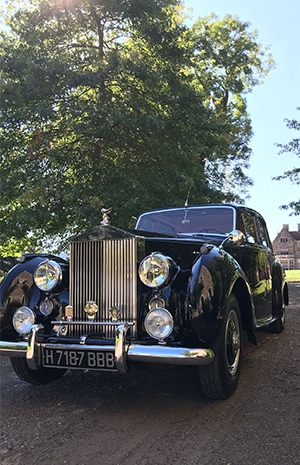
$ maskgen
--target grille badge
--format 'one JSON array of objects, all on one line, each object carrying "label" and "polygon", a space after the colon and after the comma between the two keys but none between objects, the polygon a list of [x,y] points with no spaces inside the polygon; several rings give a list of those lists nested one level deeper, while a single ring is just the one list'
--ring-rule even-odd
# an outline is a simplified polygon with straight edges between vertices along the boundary
[{"label": "grille badge", "polygon": [[95,319],[95,315],[98,311],[98,306],[95,301],[88,301],[85,306],[84,311],[87,313],[88,319],[93,320]]},{"label": "grille badge", "polygon": [[113,306],[109,311],[109,316],[111,321],[113,322],[120,321],[121,317],[121,312],[118,308],[118,307]]}]

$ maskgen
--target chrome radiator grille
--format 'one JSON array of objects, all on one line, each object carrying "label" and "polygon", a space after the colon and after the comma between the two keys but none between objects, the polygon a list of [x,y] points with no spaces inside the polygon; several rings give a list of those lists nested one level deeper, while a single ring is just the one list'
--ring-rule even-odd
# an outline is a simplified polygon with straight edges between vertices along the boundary
[{"label": "chrome radiator grille", "polygon": [[[135,238],[125,239],[78,242],[71,243],[70,258],[70,303],[74,309],[74,321],[88,321],[87,315],[84,309],[88,301],[95,301],[99,308],[93,321],[111,321],[110,311],[113,307],[117,307],[121,314],[120,321],[131,322],[136,322],[137,316],[137,247]],[[115,337],[115,327],[107,325],[103,326],[95,325],[95,330],[89,326],[75,325],[70,328],[71,335],[76,336],[84,334],[103,332],[106,338],[110,339]],[[129,334],[134,337],[136,332],[135,325]]]}]

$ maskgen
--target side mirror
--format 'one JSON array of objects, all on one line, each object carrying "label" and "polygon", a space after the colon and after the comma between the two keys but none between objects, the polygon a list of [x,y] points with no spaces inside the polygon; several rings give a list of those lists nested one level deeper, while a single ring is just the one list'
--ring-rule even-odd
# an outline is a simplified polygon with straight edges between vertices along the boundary
[{"label": "side mirror", "polygon": [[239,230],[233,230],[220,245],[220,249],[224,247],[223,246],[227,241],[231,244],[234,245],[238,245],[242,244],[245,240],[245,236],[243,232]]},{"label": "side mirror", "polygon": [[229,235],[228,239],[231,244],[238,245],[242,244],[245,240],[245,236],[243,232],[239,230],[233,230]]}]

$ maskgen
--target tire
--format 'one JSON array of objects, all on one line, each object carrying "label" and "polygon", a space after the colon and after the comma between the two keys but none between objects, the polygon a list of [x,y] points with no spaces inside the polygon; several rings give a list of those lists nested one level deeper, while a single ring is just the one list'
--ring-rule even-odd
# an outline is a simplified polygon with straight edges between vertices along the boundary
[{"label": "tire", "polygon": [[215,355],[213,362],[208,365],[199,368],[200,379],[203,391],[207,397],[219,400],[227,398],[234,393],[237,387],[239,379],[241,367],[241,361],[242,349],[241,345],[242,337],[242,329],[239,305],[235,296],[231,295],[225,308],[222,323],[221,331],[218,339],[213,347]]},{"label": "tire", "polygon": [[41,367],[36,370],[31,370],[28,366],[27,362],[25,358],[10,358],[11,363],[14,370],[18,377],[24,381],[31,384],[36,385],[44,385],[61,378],[67,370],[63,369],[47,368]]},{"label": "tire", "polygon": [[285,308],[283,305],[282,312],[283,312],[281,317],[278,318],[273,322],[269,325],[269,329],[271,333],[279,334],[284,331],[285,327],[285,321],[286,315]]}]

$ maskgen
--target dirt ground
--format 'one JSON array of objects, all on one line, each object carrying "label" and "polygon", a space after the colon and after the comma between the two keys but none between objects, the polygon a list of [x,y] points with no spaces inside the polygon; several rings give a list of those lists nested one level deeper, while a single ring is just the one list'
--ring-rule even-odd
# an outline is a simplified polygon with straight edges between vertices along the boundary
[{"label": "dirt ground", "polygon": [[35,387],[22,382],[14,373],[7,358],[1,357],[1,439],[0,458],[3,465],[55,464],[90,465],[136,465],[196,464],[207,465],[267,465],[300,464],[300,283],[291,283],[290,288],[290,305],[287,312],[286,330],[280,336],[261,331],[258,335],[258,347],[254,346],[245,341],[242,372],[238,391],[228,400],[217,402],[206,399],[200,390],[197,371],[189,368],[178,368],[168,371],[133,370],[127,375],[108,373],[68,373],[60,380],[46,386]]}]

